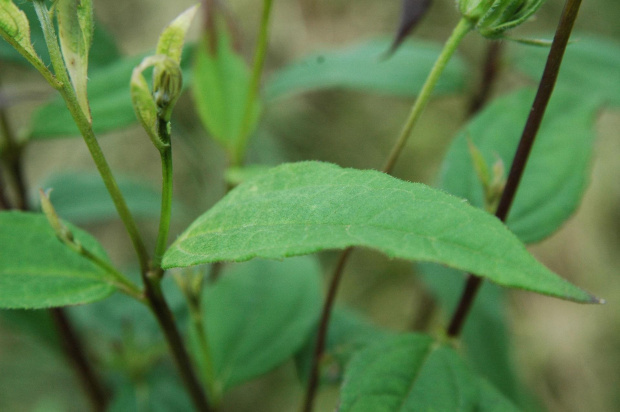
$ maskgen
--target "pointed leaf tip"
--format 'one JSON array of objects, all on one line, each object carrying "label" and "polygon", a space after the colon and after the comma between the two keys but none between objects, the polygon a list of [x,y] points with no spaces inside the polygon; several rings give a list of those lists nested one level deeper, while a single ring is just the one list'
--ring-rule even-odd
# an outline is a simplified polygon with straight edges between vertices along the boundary
[{"label": "pointed leaf tip", "polygon": [[396,51],[408,34],[414,29],[424,16],[432,3],[432,0],[402,0],[402,8],[400,24],[393,42],[387,54],[389,56]]}]

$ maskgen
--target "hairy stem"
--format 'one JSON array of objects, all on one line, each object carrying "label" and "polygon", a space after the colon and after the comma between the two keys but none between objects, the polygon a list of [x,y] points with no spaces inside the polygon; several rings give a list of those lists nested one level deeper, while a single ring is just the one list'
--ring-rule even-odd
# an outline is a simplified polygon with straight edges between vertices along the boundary
[{"label": "hairy stem", "polygon": [[42,0],[34,0],[34,4],[37,14],[42,25],[45,38],[56,77],[62,84],[59,90],[85,142],[93,160],[115,205],[117,211],[129,235],[139,260],[141,269],[145,273],[148,269],[149,256],[134,219],[128,207],[96,138],[94,134],[90,120],[86,117],[78,101],[70,82],[59,46],[55,31],[46,6]]},{"label": "hairy stem", "polygon": [[439,79],[450,59],[457,49],[459,44],[463,39],[471,30],[473,26],[471,21],[462,17],[446,42],[440,55],[436,61],[423,86],[415,102],[399,136],[383,168],[383,172],[391,174],[393,169],[413,130],[423,111],[426,107],[430,99],[432,93]]},{"label": "hairy stem", "polygon": [[[562,13],[547,60],[534,102],[522,134],[520,142],[514,157],[505,188],[495,214],[499,219],[505,222],[515,196],[532,148],[554,88],[560,68],[566,47],[579,11],[581,0],[567,0]],[[448,336],[457,337],[460,333],[482,282],[480,278],[470,273],[462,295],[448,328]]]},{"label": "hairy stem", "polygon": [[173,190],[173,174],[172,151],[170,141],[169,122],[160,118],[158,121],[158,133],[162,141],[167,145],[160,151],[162,167],[162,187],[161,206],[159,227],[153,263],[153,267],[160,267],[162,258],[167,246],[168,235],[170,226],[172,206]]},{"label": "hairy stem", "polygon": [[254,106],[258,95],[263,68],[268,46],[269,25],[273,0],[264,0],[263,5],[263,10],[260,27],[254,58],[254,63],[251,81],[249,87],[245,104],[244,113],[240,131],[239,144],[236,152],[231,160],[232,165],[237,167],[242,164],[254,114]]},{"label": "hairy stem", "polygon": [[[398,138],[389,156],[383,169],[384,173],[391,174],[395,165],[424,109],[427,105],[434,89],[446,66],[462,40],[472,29],[472,24],[468,19],[462,18],[456,26],[431,70],[414,104]],[[309,412],[313,410],[314,401],[319,384],[320,362],[324,353],[329,323],[341,278],[353,248],[347,248],[341,254],[330,283],[327,296],[323,306],[321,319],[319,324],[310,373],[303,405],[303,412]]]}]

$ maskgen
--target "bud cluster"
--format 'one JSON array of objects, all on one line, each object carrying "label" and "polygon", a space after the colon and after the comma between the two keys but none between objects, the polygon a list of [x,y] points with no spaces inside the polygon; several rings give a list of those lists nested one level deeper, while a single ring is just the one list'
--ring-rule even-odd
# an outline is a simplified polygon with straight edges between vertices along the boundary
[{"label": "bud cluster", "polygon": [[462,15],[473,23],[476,30],[482,35],[489,38],[501,38],[504,32],[519,25],[531,17],[541,6],[545,0],[458,0],[458,6]]}]

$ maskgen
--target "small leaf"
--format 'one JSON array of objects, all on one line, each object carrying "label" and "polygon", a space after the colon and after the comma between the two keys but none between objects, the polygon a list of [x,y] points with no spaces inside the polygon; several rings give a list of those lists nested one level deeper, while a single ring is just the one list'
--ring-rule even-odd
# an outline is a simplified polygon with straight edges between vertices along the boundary
[{"label": "small leaf", "polygon": [[[0,245],[0,307],[10,309],[14,308],[35,309],[88,303],[103,299],[113,293],[117,289],[106,281],[106,273],[93,263],[70,249],[58,240],[54,232],[43,215],[18,212],[0,212]],[[102,259],[108,262],[108,257],[96,240],[86,233],[67,224],[79,242]]]},{"label": "small leaf", "polygon": [[[418,41],[404,44],[399,48],[399,52],[388,59],[380,58],[390,46],[389,39],[376,39],[365,43],[351,46],[345,49],[326,52],[309,56],[287,66],[275,73],[265,86],[264,96],[268,100],[299,93],[332,88],[337,88],[399,96],[416,96],[423,84],[441,51],[441,44]],[[459,91],[463,88],[466,72],[464,63],[455,55],[448,64],[435,90],[435,95],[443,95]]]},{"label": "small leaf", "polygon": [[146,58],[133,70],[130,83],[130,89],[132,102],[135,113],[143,128],[155,146],[159,148],[164,145],[159,136],[157,130],[158,114],[157,108],[150,89],[146,80],[143,75],[143,71],[147,68],[148,59],[152,59],[152,56]]},{"label": "small leaf", "polygon": [[[141,62],[145,55],[140,55],[122,59],[108,66],[104,69],[95,71],[89,80],[89,98],[94,130],[97,134],[119,129],[135,124],[137,120],[133,108],[129,85],[133,70]],[[30,139],[43,139],[81,136],[63,99],[59,96],[35,112],[32,119]],[[186,68],[190,60],[185,57],[182,61],[182,68]],[[183,74],[183,79],[189,79],[190,77],[186,70]],[[189,86],[185,81],[184,86]]]},{"label": "small leaf", "polygon": [[[552,234],[573,214],[580,202],[588,182],[594,135],[593,128],[598,99],[559,87],[555,91],[540,129],[507,221],[508,227],[525,243],[537,242]],[[483,190],[473,166],[467,145],[467,139],[471,139],[488,163],[493,163],[498,155],[509,169],[534,97],[534,90],[521,90],[495,100],[468,124],[456,137],[444,160],[439,186],[453,194],[467,199],[474,205],[484,208],[484,197]]]},{"label": "small leaf", "polygon": [[414,411],[451,411],[455,412],[478,411],[482,412],[497,411],[517,411],[518,409],[479,377],[470,371],[465,363],[453,349],[435,342],[429,336],[414,334],[407,334],[388,339],[364,349],[355,356],[347,369],[341,396],[339,412],[391,412]]},{"label": "small leaf", "polygon": [[406,37],[417,25],[429,9],[432,0],[402,0],[402,8],[400,24],[393,42],[390,48],[390,54],[396,51]]},{"label": "small leaf", "polygon": [[18,8],[11,0],[0,0],[0,35],[23,56],[29,61],[33,63],[38,63],[39,68],[45,66],[35,51],[30,38],[30,25],[25,13]]},{"label": "small leaf", "polygon": [[64,60],[79,103],[86,117],[92,120],[88,103],[87,85],[88,77],[88,57],[94,31],[92,0],[56,0],[55,7],[59,30],[59,38]]},{"label": "small leaf", "polygon": [[233,48],[228,33],[223,29],[219,29],[217,38],[218,44],[212,55],[209,45],[208,39],[204,39],[197,49],[194,64],[194,82],[192,90],[198,113],[203,124],[215,140],[225,148],[231,156],[236,156],[238,152],[242,150],[246,137],[253,133],[259,118],[260,110],[260,103],[256,101],[252,109],[252,122],[246,136],[242,136],[242,130],[250,81],[250,71],[245,61]]},{"label": "small leaf", "polygon": [[[95,173],[83,172],[66,172],[53,175],[39,185],[44,188],[53,188],[51,198],[58,215],[62,218],[76,224],[94,223],[118,218],[117,212],[104,184],[99,175]],[[160,192],[145,182],[131,179],[120,176],[117,182],[127,202],[129,208],[136,217],[154,218],[159,217]]]},{"label": "small leaf", "polygon": [[203,314],[218,383],[226,389],[264,374],[287,360],[303,345],[319,317],[322,300],[320,285],[320,269],[315,260],[307,257],[280,262],[259,261],[233,266],[214,284],[207,287],[203,299]]},{"label": "small leaf", "polygon": [[524,289],[580,302],[597,302],[596,298],[558,277],[534,259],[512,233],[496,218],[444,192],[421,184],[409,183],[375,171],[346,169],[331,164],[315,162],[303,162],[283,165],[238,186],[210,210],[197,219],[175,242],[164,255],[163,264],[164,268],[180,267],[225,260],[242,261],[257,257],[276,259],[331,249],[342,249],[352,246],[368,247],[382,252],[391,257],[435,262],[477,274],[504,286]]},{"label": "small leaf", "polygon": [[[573,90],[576,96],[588,96],[597,97],[601,103],[608,104],[616,107],[620,106],[620,78],[618,72],[620,65],[620,43],[609,39],[598,38],[590,35],[573,35],[575,41],[568,45],[562,64],[556,87]],[[517,47],[513,48],[514,57],[513,61],[517,68],[525,73],[535,81],[539,81],[547,58],[548,50],[532,47]]]},{"label": "small leaf", "polygon": [[157,54],[162,54],[167,56],[174,61],[180,64],[184,41],[188,29],[198,9],[199,5],[196,5],[189,8],[182,13],[165,28],[160,36],[156,51]]}]

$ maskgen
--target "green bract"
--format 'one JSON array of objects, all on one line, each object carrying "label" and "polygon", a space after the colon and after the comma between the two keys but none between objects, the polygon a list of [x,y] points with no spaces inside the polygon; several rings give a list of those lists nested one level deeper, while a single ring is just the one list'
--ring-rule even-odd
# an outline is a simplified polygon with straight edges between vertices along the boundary
[{"label": "green bract", "polygon": [[485,37],[494,38],[501,37],[504,32],[521,24],[533,15],[544,2],[546,0],[459,0],[458,4],[461,14],[472,22],[479,33]]}]

